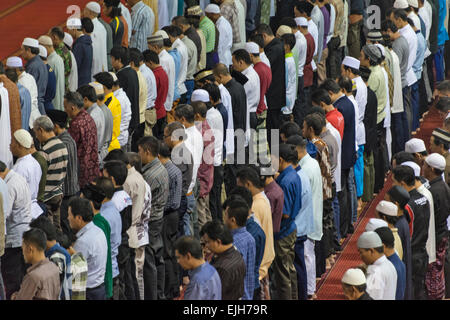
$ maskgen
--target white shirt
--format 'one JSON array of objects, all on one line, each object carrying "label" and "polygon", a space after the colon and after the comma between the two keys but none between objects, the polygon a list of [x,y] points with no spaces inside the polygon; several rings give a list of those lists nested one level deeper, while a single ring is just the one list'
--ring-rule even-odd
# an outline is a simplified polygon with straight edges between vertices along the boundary
[{"label": "white shirt", "polygon": [[228,66],[232,64],[232,59],[231,50],[233,43],[233,36],[231,24],[222,16],[216,21],[216,26],[219,32],[219,39],[218,46],[217,50],[219,58],[219,62],[224,64]]},{"label": "white shirt", "polygon": [[366,137],[364,123],[363,123],[365,111],[367,103],[367,87],[366,85],[360,76],[357,77],[352,80],[355,82],[357,90],[355,98],[356,102],[357,102],[359,115],[356,124],[356,140],[358,145],[364,145],[366,142]]},{"label": "white shirt", "polygon": [[436,246],[435,227],[435,223],[434,202],[433,197],[430,191],[423,184],[416,190],[425,197],[426,197],[429,202],[430,206],[430,214],[428,234],[428,238],[426,244],[426,248],[428,255],[428,263],[432,263],[436,261]]},{"label": "white shirt", "polygon": [[383,255],[371,265],[368,266],[366,278],[367,292],[374,300],[395,300],[396,289],[397,285],[397,273],[395,268],[393,264]]},{"label": "white shirt", "polygon": [[[312,19],[310,20],[308,20],[308,32],[312,35],[314,42],[315,46],[315,50],[313,56],[316,56],[318,52],[318,37],[319,33],[317,25],[316,25]],[[314,72],[317,68],[314,58],[311,62],[312,68]]]},{"label": "white shirt", "polygon": [[18,78],[18,83],[19,83],[26,88],[30,92],[31,98],[31,112],[30,116],[29,123],[30,128],[33,128],[33,124],[36,119],[41,116],[41,114],[38,107],[38,91],[36,82],[33,76],[24,71],[23,71],[21,75]]},{"label": "white shirt", "polygon": [[414,31],[411,26],[408,24],[406,26],[400,29],[399,30],[400,34],[405,37],[409,45],[409,53],[407,71],[406,75],[408,84],[408,86],[410,86],[415,83],[417,79],[412,68],[413,65],[416,59],[416,55],[417,51],[418,43],[417,37]]},{"label": "white shirt", "polygon": [[298,77],[302,77],[304,75],[303,71],[306,60],[307,50],[307,41],[303,34],[299,31],[298,30],[295,34],[296,39],[298,46],[297,45],[299,54],[298,59],[299,59],[298,63]]},{"label": "white shirt", "polygon": [[219,166],[222,164],[223,142],[223,121],[221,113],[214,107],[211,107],[206,114],[206,119],[209,125],[213,131],[214,139],[214,166]]},{"label": "white shirt", "polygon": [[359,122],[359,109],[358,104],[354,96],[352,94],[346,97],[352,102],[354,108],[355,114],[355,150],[358,151],[358,135],[359,131],[358,133]]},{"label": "white shirt", "polygon": [[[412,11],[408,14],[408,18],[410,18],[413,22],[416,28],[420,31],[421,31],[421,25],[420,20],[416,13]],[[425,1],[426,3],[426,0]]]},{"label": "white shirt", "polygon": [[31,154],[22,157],[17,160],[13,168],[14,171],[24,177],[28,184],[30,190],[31,196],[31,212],[33,219],[37,218],[43,211],[37,203],[37,198],[39,190],[39,185],[42,175],[42,171],[40,166],[38,162],[34,158]]},{"label": "white shirt", "polygon": [[271,65],[269,60],[265,53],[266,52],[262,52],[261,54],[260,52],[260,57],[262,62],[266,64],[270,69],[271,67]]},{"label": "white shirt", "polygon": [[11,168],[13,164],[13,158],[12,154],[10,150],[11,136],[11,127],[9,109],[8,91],[4,87],[2,82],[0,82],[0,94],[2,106],[2,111],[0,114],[0,160],[6,164],[8,168]]},{"label": "white shirt", "polygon": [[404,110],[403,101],[403,97],[401,79],[401,75],[399,59],[396,53],[391,49],[390,48],[391,57],[392,55],[393,74],[394,86],[393,101],[391,111],[391,113],[396,113],[403,112]]},{"label": "white shirt", "polygon": [[70,52],[71,56],[72,66],[68,79],[68,86],[70,91],[74,92],[77,90],[78,86],[78,77],[77,62],[71,50]]},{"label": "white shirt", "polygon": [[341,159],[342,139],[339,132],[331,123],[327,122],[326,124],[326,128],[328,129],[335,139],[337,143],[338,147],[337,162],[336,168],[334,172],[334,178],[336,186],[336,192],[340,192],[341,190]]},{"label": "white shirt", "polygon": [[147,109],[154,107],[156,98],[157,98],[157,91],[156,80],[154,75],[151,69],[147,67],[145,63],[138,68],[146,80],[148,92],[147,99]]},{"label": "white shirt", "polygon": [[93,32],[91,33],[93,52],[92,69],[92,81],[96,81],[93,76],[100,72],[108,71],[107,56],[107,33],[105,27],[99,22],[97,18],[93,18],[92,21],[94,28]]},{"label": "white shirt", "polygon": [[168,77],[169,82],[167,98],[165,103],[165,107],[166,111],[172,111],[174,93],[176,78],[175,62],[171,55],[164,49],[159,53],[160,64],[166,73]]},{"label": "white shirt", "polygon": [[227,112],[228,116],[228,127],[226,128],[226,132],[225,143],[227,156],[230,155],[234,154],[234,126],[232,106],[232,102],[231,97],[228,90],[221,84],[219,84],[219,88],[221,96],[221,100]]},{"label": "white shirt", "polygon": [[167,0],[158,0],[158,14],[159,28],[161,29],[166,26],[170,25],[169,17],[168,6]]},{"label": "white shirt", "polygon": [[114,96],[119,100],[121,108],[121,112],[120,133],[118,139],[120,146],[125,146],[128,142],[129,134],[128,130],[131,119],[131,103],[125,92],[124,92],[122,88],[117,89],[119,90],[114,91]]},{"label": "white shirt", "polygon": [[432,16],[432,8],[428,1],[424,1],[424,6],[420,8],[419,9],[418,13],[424,22],[425,28],[425,39],[428,41],[431,28]]},{"label": "white shirt", "polygon": [[296,67],[294,58],[291,56],[286,58],[285,62],[286,68],[287,83],[286,84],[286,106],[280,110],[285,114],[291,114],[293,110],[294,105],[296,96]]},{"label": "white shirt", "polygon": [[128,8],[120,2],[119,3],[119,7],[121,8],[121,12],[123,16],[127,23],[128,27],[128,40],[130,43],[130,41],[132,34],[133,27],[132,26],[132,21],[130,12]]},{"label": "white shirt", "polygon": [[250,112],[256,112],[258,105],[260,101],[260,80],[259,76],[254,69],[253,66],[249,66],[248,68],[242,71],[242,74],[246,76],[248,80],[244,85],[245,93],[246,91],[247,105],[246,131],[246,146],[250,139]]},{"label": "white shirt", "polygon": [[203,154],[203,141],[202,134],[198,130],[195,125],[185,129],[187,137],[185,144],[188,149],[191,153],[193,157],[194,164],[193,165],[193,169],[192,180],[190,185],[188,189],[189,194],[193,189],[197,180],[197,176],[198,170],[202,160]]},{"label": "white shirt", "polygon": [[329,41],[330,41],[334,34],[334,28],[336,15],[336,11],[334,7],[331,3],[329,3],[330,7],[330,25],[329,32],[327,38],[327,45]]},{"label": "white shirt", "polygon": [[185,84],[187,72],[188,62],[189,57],[188,56],[188,51],[186,46],[178,37],[174,42],[172,46],[172,49],[177,49],[180,54],[181,58],[180,65],[180,70],[177,85],[180,96],[181,95],[185,94],[187,91]]}]

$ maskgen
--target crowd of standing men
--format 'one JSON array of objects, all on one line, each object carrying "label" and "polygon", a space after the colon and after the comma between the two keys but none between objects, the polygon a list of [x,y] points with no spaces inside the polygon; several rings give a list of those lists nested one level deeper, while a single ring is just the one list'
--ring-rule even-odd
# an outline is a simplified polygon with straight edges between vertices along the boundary
[{"label": "crowd of standing men", "polygon": [[[450,162],[450,80],[446,80],[449,0],[406,1],[314,0],[184,0],[101,0],[88,2],[80,18],[68,18],[65,29],[56,26],[37,39],[24,38],[20,57],[9,57],[0,67],[0,216],[0,299],[129,300],[195,299],[214,300],[315,299],[316,282],[332,264],[346,237],[353,232],[360,210],[383,188],[387,172],[392,170],[394,186],[377,206],[378,215],[357,243],[364,267],[349,270],[343,278],[344,294],[350,299],[441,299],[449,296]],[[424,141],[412,137],[432,104],[446,120],[432,132],[428,154]],[[379,28],[370,23],[370,5],[380,7]]]}]

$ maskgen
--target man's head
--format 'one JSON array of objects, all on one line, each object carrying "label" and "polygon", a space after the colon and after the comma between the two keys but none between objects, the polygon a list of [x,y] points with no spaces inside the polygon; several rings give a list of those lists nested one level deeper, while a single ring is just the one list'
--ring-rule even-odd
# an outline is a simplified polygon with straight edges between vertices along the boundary
[{"label": "man's head", "polygon": [[90,183],[81,189],[81,198],[86,199],[88,199],[91,203],[91,204],[95,214],[96,213],[100,211],[102,205],[106,198],[106,195],[102,188],[101,188],[97,185],[93,183]]},{"label": "man's head", "polygon": [[134,152],[127,152],[127,156],[129,163],[131,167],[134,167],[137,172],[141,173],[142,165],[142,161],[138,153]]},{"label": "man's head", "polygon": [[94,1],[92,1],[88,3],[87,4],[83,11],[83,16],[92,19],[96,19],[101,12],[101,7],[99,3]]},{"label": "man's head", "polygon": [[450,80],[444,80],[437,84],[435,90],[435,95],[439,97],[439,98],[446,97],[450,97]]},{"label": "man's head", "polygon": [[191,102],[192,107],[194,111],[194,117],[195,121],[203,121],[206,119],[207,107],[205,103],[200,101],[193,101],[195,102]]},{"label": "man's head", "polygon": [[219,220],[208,221],[201,229],[200,232],[200,236],[205,243],[207,248],[212,252],[216,254],[220,254],[229,248],[233,243],[233,237],[230,229],[226,226]]},{"label": "man's head", "polygon": [[127,3],[130,8],[131,8],[139,2],[142,0],[126,0]]},{"label": "man's head", "polygon": [[325,110],[328,105],[329,107],[332,103],[329,93],[324,89],[318,89],[313,92],[311,96],[312,104],[314,106],[319,106],[323,109]]},{"label": "man's head", "polygon": [[360,61],[350,56],[346,56],[343,61],[341,67],[341,75],[346,77],[353,78],[357,77],[359,74]]},{"label": "man's head", "polygon": [[298,135],[294,135],[288,138],[286,142],[287,144],[294,145],[296,148],[297,153],[297,157],[299,160],[303,158],[307,153],[306,147],[307,143],[306,139],[305,139],[300,135],[296,134]]},{"label": "man's head", "polygon": [[415,183],[415,175],[414,171],[411,167],[403,165],[401,165],[396,167],[392,170],[393,176],[392,175],[393,185],[403,186],[402,187],[409,191],[413,189],[414,189]]},{"label": "man's head", "polygon": [[44,215],[41,215],[30,223],[30,228],[36,228],[41,230],[45,233],[46,237],[46,249],[50,249],[50,243],[52,243],[57,240],[57,232],[56,228],[50,219]]},{"label": "man's head", "polygon": [[252,59],[251,61],[250,54],[244,49],[239,49],[235,51],[234,51],[232,56],[233,68],[233,69],[237,71],[242,72],[248,68],[252,63]]},{"label": "man's head", "polygon": [[423,171],[424,177],[430,181],[438,177],[441,177],[443,172],[445,172],[446,164],[445,158],[440,154],[436,153],[433,153],[428,156],[425,159],[423,167]]},{"label": "man's head", "polygon": [[221,102],[221,96],[219,87],[214,83],[206,83],[203,87],[203,89],[207,91],[210,97],[210,102],[214,105],[219,104],[217,103]]},{"label": "man's head", "polygon": [[388,227],[381,227],[374,230],[377,233],[381,240],[383,245],[385,255],[389,256],[393,254],[394,250],[395,243],[395,239],[392,230]]},{"label": "man's head", "polygon": [[220,84],[225,84],[229,82],[232,78],[228,69],[226,65],[221,63],[217,63],[213,70],[213,74],[216,81]]},{"label": "man's head", "polygon": [[177,261],[184,270],[190,270],[194,269],[204,262],[202,249],[200,241],[199,241],[193,237],[187,236],[182,236],[174,242],[175,256]]},{"label": "man's head", "polygon": [[102,176],[104,177],[98,177],[94,180],[93,184],[94,184],[104,193],[105,197],[104,202],[107,202],[112,199],[113,196],[115,192],[115,187],[113,181],[108,177]]},{"label": "man's head", "polygon": [[68,218],[71,229],[76,233],[83,228],[83,227],[93,220],[93,213],[91,205],[89,200],[76,197],[74,197],[69,201],[68,208]]},{"label": "man's head", "polygon": [[287,139],[292,136],[295,135],[301,135],[302,131],[302,130],[297,123],[288,121],[283,123],[280,128],[280,138],[283,143],[286,143]]},{"label": "man's head", "polygon": [[248,166],[242,166],[236,173],[236,179],[237,177],[236,185],[244,187],[251,191],[253,195],[261,192],[264,187],[264,184],[259,174],[254,167]]},{"label": "man's head", "polygon": [[49,35],[55,47],[56,47],[63,42],[65,34],[64,35],[64,30],[60,27],[56,26],[58,27],[54,27],[49,31]]},{"label": "man's head", "polygon": [[247,203],[242,199],[237,198],[229,201],[226,201],[226,205],[224,213],[224,221],[228,228],[232,230],[246,226],[247,221],[249,213],[249,208]]},{"label": "man's head", "polygon": [[280,173],[286,169],[288,167],[292,165],[296,165],[298,161],[298,154],[295,146],[291,144],[280,144],[279,149],[279,155],[278,170]]},{"label": "man's head", "polygon": [[242,199],[246,202],[249,209],[249,214],[251,213],[251,209],[253,204],[253,198],[252,194],[249,189],[246,188],[241,186],[236,186],[229,194],[227,199],[222,206],[224,211],[226,208],[227,201],[231,201],[237,199]]},{"label": "man's head", "polygon": [[[80,18],[69,18],[66,23],[67,30],[68,34],[72,37],[72,40],[75,39],[76,39],[81,35],[83,34],[83,26]],[[72,42],[73,45],[73,41]]]},{"label": "man's head", "polygon": [[153,70],[160,66],[160,62],[158,54],[154,51],[150,50],[146,50],[143,52],[144,60],[145,64],[152,70]]},{"label": "man's head", "polygon": [[31,229],[23,233],[22,238],[23,238],[22,245],[22,251],[25,263],[29,264],[33,264],[45,258],[45,252],[47,245],[47,239],[45,233],[40,229],[35,228],[31,228]]},{"label": "man's head", "polygon": [[92,20],[89,18],[85,17],[81,19],[82,29],[83,32],[87,34],[91,34],[93,32],[94,28],[94,26]]},{"label": "man's head", "polygon": [[385,221],[389,224],[391,225],[395,225],[398,220],[398,208],[396,204],[392,202],[384,200],[381,200],[376,207],[376,211],[378,216],[380,219]]},{"label": "man's head", "polygon": [[394,186],[390,189],[388,191],[386,194],[386,200],[395,203],[402,211],[410,200],[410,196],[407,190],[402,187],[397,185],[398,186]]},{"label": "man's head", "polygon": [[172,25],[174,25],[180,28],[183,33],[187,31],[191,26],[189,20],[184,16],[177,16],[172,19]]},{"label": "man's head", "polygon": [[450,112],[450,97],[444,96],[445,97],[440,97],[438,101],[435,105],[436,108],[439,112],[443,118],[446,118]]},{"label": "man's head", "polygon": [[394,22],[391,20],[388,19],[383,23],[382,28],[382,33],[390,38],[391,41],[395,40],[396,35],[398,31],[398,29]]},{"label": "man's head", "polygon": [[396,9],[392,11],[390,16],[390,20],[393,21],[397,28],[400,29],[407,25],[408,24],[407,20],[408,20],[407,12],[403,9]]},{"label": "man's head", "polygon": [[49,139],[55,136],[54,131],[54,125],[53,123],[48,116],[41,116],[35,120],[33,124],[33,131],[35,135],[35,137],[40,141],[38,142],[44,143]]},{"label": "man's head", "polygon": [[332,103],[333,103],[343,94],[342,90],[336,81],[331,79],[326,79],[321,85],[319,88],[321,89],[325,89],[328,93],[331,99]]},{"label": "man's head", "polygon": [[159,145],[160,143],[158,139],[152,136],[145,136],[138,140],[138,151],[139,155],[141,158],[142,164],[145,165],[153,161],[158,156],[159,152]]},{"label": "man's head", "polygon": [[208,18],[215,23],[221,17],[221,13],[220,8],[217,4],[209,4],[205,9],[205,13]]},{"label": "man's head", "polygon": [[124,47],[113,47],[110,52],[112,67],[117,71],[128,65],[129,63],[130,58],[128,49]]},{"label": "man's head", "polygon": [[349,300],[355,300],[359,298],[366,290],[366,278],[363,271],[358,268],[351,268],[346,271],[341,281],[342,286],[344,294]]},{"label": "man's head", "polygon": [[164,129],[164,141],[171,149],[177,145],[178,143],[182,142],[186,139],[186,135],[184,126],[179,122],[178,121],[174,121],[167,125]]},{"label": "man's head", "polygon": [[358,251],[360,255],[361,260],[367,265],[371,265],[382,256],[384,255],[384,249],[380,238],[376,232],[372,231],[365,231],[359,238],[357,242]]},{"label": "man's head", "polygon": [[440,128],[436,128],[435,131],[434,129],[430,138],[430,149],[431,153],[437,153],[442,155],[449,151],[450,145],[450,133]]},{"label": "man's head", "polygon": [[291,52],[294,47],[296,43],[296,39],[294,34],[290,33],[286,33],[281,36],[281,40],[283,41],[284,45],[285,52],[289,53],[290,52]]},{"label": "man's head", "polygon": [[95,90],[92,86],[88,85],[83,85],[77,89],[77,92],[81,95],[83,99],[84,107],[87,111],[91,106],[97,102],[97,95]]},{"label": "man's head", "polygon": [[107,178],[110,178],[114,185],[114,187],[119,187],[123,185],[124,184],[128,174],[128,170],[126,164],[121,161],[116,160],[112,161],[108,161],[104,163],[103,168],[103,176]]},{"label": "man's head", "polygon": [[116,149],[112,150],[107,154],[103,160],[105,161],[103,162],[114,161],[120,161],[127,165],[129,164],[129,160],[127,156],[126,152],[121,149]]},{"label": "man's head", "polygon": [[160,161],[164,164],[169,160],[171,160],[171,151],[169,147],[166,143],[162,142],[160,145],[158,157]]},{"label": "man's head", "polygon": [[420,166],[423,162],[424,158],[428,153],[427,153],[424,141],[421,139],[416,138],[412,138],[405,143],[405,152],[411,153],[414,157],[415,158],[415,162],[419,164]]},{"label": "man's head", "polygon": [[103,86],[103,88],[105,95],[106,95],[112,92],[114,84],[114,79],[112,75],[108,72],[101,72],[94,75],[94,79]]},{"label": "man's head", "polygon": [[352,94],[353,92],[353,82],[351,78],[346,76],[341,76],[338,80],[338,84],[346,95],[348,96]]},{"label": "man's head", "polygon": [[32,59],[37,55],[39,54],[39,44],[38,40],[31,38],[25,38],[22,44],[21,51],[21,55],[24,60],[28,61]]},{"label": "man's head", "polygon": [[392,156],[392,167],[394,168],[398,165],[400,165],[405,162],[415,162],[415,158],[413,154],[403,151],[397,153]]},{"label": "man's head", "polygon": [[321,117],[317,114],[310,114],[305,117],[303,125],[303,131],[302,129],[303,136],[310,140],[311,140],[316,137],[320,136],[321,133],[323,128],[323,121]]},{"label": "man's head", "polygon": [[65,94],[64,99],[64,110],[71,119],[75,118],[78,113],[83,109],[84,105],[84,101],[82,96],[77,92],[69,92]]},{"label": "man's head", "polygon": [[149,50],[156,52],[158,54],[163,50],[164,46],[164,40],[162,36],[160,35],[154,35],[147,38],[147,43]]},{"label": "man's head", "polygon": [[264,42],[264,47],[272,41],[275,37],[271,28],[269,25],[262,23],[264,24],[261,24],[257,27],[256,32],[257,33],[262,35]]},{"label": "man's head", "polygon": [[14,156],[19,158],[29,154],[31,153],[31,148],[33,145],[33,139],[30,133],[24,129],[20,129],[15,131],[11,138],[10,150]]},{"label": "man's head", "polygon": [[295,4],[294,9],[294,13],[296,17],[300,17],[309,18],[311,17],[312,10],[314,9],[314,5],[306,1],[297,1]]},{"label": "man's head", "polygon": [[59,110],[53,109],[55,110],[48,110],[46,115],[50,118],[54,125],[54,131],[55,135],[59,135],[60,134],[66,129],[67,125],[68,117],[66,112]]},{"label": "man's head", "polygon": [[376,66],[380,64],[382,61],[382,53],[380,49],[376,45],[372,44],[367,44],[362,48],[360,57],[361,65],[368,67],[372,66]]},{"label": "man's head", "polygon": [[176,121],[180,122],[182,124],[187,128],[193,125],[195,120],[195,113],[193,108],[192,105],[184,104],[180,104],[182,105],[178,105],[175,109],[175,114],[174,116]]},{"label": "man's head", "polygon": [[144,57],[142,53],[136,48],[130,48],[129,51],[129,61],[130,65],[133,69],[138,70],[140,66],[143,62],[144,61]]}]

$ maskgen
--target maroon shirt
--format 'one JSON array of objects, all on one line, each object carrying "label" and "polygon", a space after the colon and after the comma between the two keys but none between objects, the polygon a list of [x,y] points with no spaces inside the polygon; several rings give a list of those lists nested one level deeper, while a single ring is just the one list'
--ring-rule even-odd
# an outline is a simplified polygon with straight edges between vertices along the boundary
[{"label": "maroon shirt", "polygon": [[164,105],[167,98],[169,83],[167,74],[161,66],[152,70],[154,74],[156,82],[157,90],[157,96],[155,102],[155,106],[157,117],[157,119],[165,118],[166,112]]},{"label": "maroon shirt", "polygon": [[199,196],[204,197],[208,195],[211,189],[213,184],[214,164],[214,143],[215,139],[212,131],[206,119],[202,122],[198,121],[195,122],[196,127],[202,135],[203,139],[203,150],[204,150],[201,164],[200,164],[197,175],[200,185],[200,189]]},{"label": "maroon shirt", "polygon": [[273,229],[274,233],[279,232],[280,230],[280,226],[282,218],[284,201],[284,195],[283,191],[275,180],[268,185],[264,188],[264,192],[269,200],[271,206],[272,216]]},{"label": "maroon shirt", "polygon": [[313,72],[311,64],[311,62],[313,58],[315,49],[315,45],[314,40],[311,34],[309,33],[308,33],[304,35],[307,41],[307,51],[304,69],[304,88],[312,86],[313,82]]},{"label": "maroon shirt", "polygon": [[270,68],[266,64],[262,62],[258,62],[258,63],[254,65],[254,69],[257,73],[259,77],[260,81],[260,100],[257,109],[256,113],[260,115],[263,111],[267,109],[267,107],[265,101],[265,95],[271,83],[272,79],[272,73]]},{"label": "maroon shirt", "polygon": [[91,182],[100,175],[98,153],[97,129],[93,118],[83,109],[71,122],[68,131],[74,140],[77,146],[77,152],[79,163],[79,174],[78,176],[80,188],[82,188],[87,184]]}]

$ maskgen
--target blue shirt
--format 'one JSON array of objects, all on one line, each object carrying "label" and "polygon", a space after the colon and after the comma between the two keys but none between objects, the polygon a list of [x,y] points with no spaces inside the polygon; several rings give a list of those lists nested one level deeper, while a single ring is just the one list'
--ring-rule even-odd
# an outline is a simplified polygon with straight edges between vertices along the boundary
[{"label": "blue shirt", "polygon": [[295,221],[297,232],[297,237],[308,235],[314,231],[314,222],[312,192],[309,178],[299,165],[295,169],[301,181],[301,197],[302,205],[298,215],[296,216]]},{"label": "blue shirt", "polygon": [[351,101],[344,95],[343,95],[335,101],[332,105],[343,115],[344,119],[344,131],[342,143],[341,162],[341,169],[348,169],[352,167],[356,161],[356,156],[355,143],[356,139],[355,120],[355,110],[353,105]]},{"label": "blue shirt", "polygon": [[120,213],[117,208],[112,201],[110,201],[103,204],[100,210],[100,214],[106,219],[109,224],[111,228],[110,243],[111,241],[111,252],[112,270],[112,274],[113,278],[119,275],[119,271],[117,259],[118,249],[121,243],[122,239],[121,235],[122,229],[122,222],[121,218]]},{"label": "blue shirt", "polygon": [[[57,265],[60,271],[61,289],[60,300],[71,300],[72,282],[71,261],[71,257],[67,250],[57,243],[45,252],[45,256],[51,261]],[[61,259],[61,254],[65,259]]]},{"label": "blue shirt", "polygon": [[190,281],[186,289],[184,296],[185,300],[222,300],[222,287],[220,278],[218,273],[214,267],[207,262],[206,262],[195,269],[190,271],[189,274]]},{"label": "blue shirt", "polygon": [[[37,55],[26,63],[26,72],[32,75],[35,79],[38,91],[38,102],[40,112],[44,111],[44,97],[46,92],[48,80],[48,70],[46,66],[40,57]],[[55,81],[55,87],[56,85],[56,79]]]},{"label": "blue shirt", "polygon": [[395,253],[387,258],[394,266],[397,272],[397,285],[395,299],[398,300],[403,300],[404,298],[405,289],[406,285],[406,268],[404,263],[400,260],[399,256]]},{"label": "blue shirt", "polygon": [[274,233],[274,239],[279,240],[284,238],[291,234],[296,228],[295,219],[299,212],[302,206],[301,196],[302,192],[302,186],[301,181],[295,170],[292,166],[288,166],[279,176],[276,181],[283,191],[284,195],[283,215],[288,215],[290,218],[282,218],[280,229],[279,233]]},{"label": "blue shirt", "polygon": [[28,131],[29,127],[29,121],[31,113],[31,96],[29,90],[23,86],[19,83],[17,83],[17,86],[19,91],[21,107],[22,123],[22,129],[24,129]]},{"label": "blue shirt", "polygon": [[424,56],[427,48],[427,44],[425,39],[419,30],[417,30],[416,33],[418,41],[418,46],[416,55],[416,59],[412,67],[417,79],[420,80],[422,76],[422,69],[424,60]]},{"label": "blue shirt", "polygon": [[233,236],[233,244],[242,255],[246,266],[246,273],[244,281],[244,296],[241,298],[244,300],[253,300],[253,295],[255,283],[255,276],[254,272],[255,260],[256,249],[255,240],[252,236],[246,229],[246,227],[240,227],[242,228],[235,229],[231,231]]},{"label": "blue shirt", "polygon": [[47,64],[46,66],[48,71],[48,79],[46,91],[44,97],[44,106],[45,110],[53,110],[54,108],[52,101],[55,97],[56,93],[56,77],[53,69]]},{"label": "blue shirt", "polygon": [[438,33],[438,38],[437,36],[438,42],[438,46],[443,46],[448,39],[449,41],[449,36],[444,24],[447,13],[446,0],[439,0],[439,6],[438,10],[439,14]]},{"label": "blue shirt", "polygon": [[312,142],[308,140],[307,142],[306,149],[307,153],[311,156],[311,158],[315,159],[317,154],[317,147]]},{"label": "blue shirt", "polygon": [[178,100],[180,97],[180,93],[179,93],[177,84],[178,82],[180,72],[181,60],[181,56],[177,49],[176,48],[167,52],[172,56],[175,63],[175,78],[174,97],[174,101]]},{"label": "blue shirt", "polygon": [[259,224],[254,220],[253,213],[247,221],[246,226],[246,230],[251,234],[255,241],[255,289],[260,288],[259,277],[259,270],[260,266],[264,253],[266,238],[265,234],[263,230]]}]

